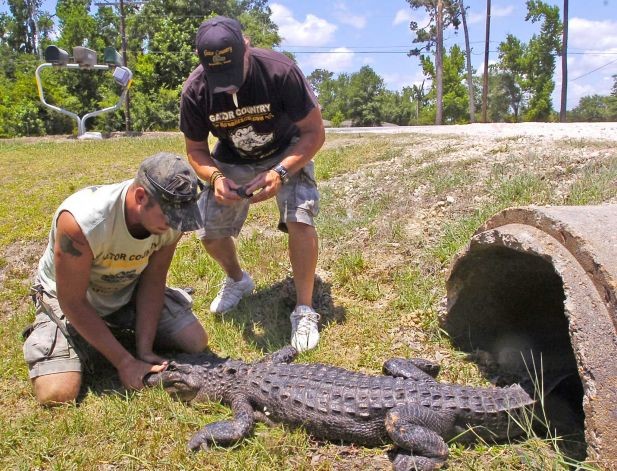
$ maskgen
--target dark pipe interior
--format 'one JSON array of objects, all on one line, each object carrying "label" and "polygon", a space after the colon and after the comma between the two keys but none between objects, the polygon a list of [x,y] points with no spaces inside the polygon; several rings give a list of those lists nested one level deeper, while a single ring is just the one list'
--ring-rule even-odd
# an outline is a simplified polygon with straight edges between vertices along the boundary
[{"label": "dark pipe interior", "polygon": [[501,247],[487,247],[470,253],[461,260],[448,280],[449,311],[444,326],[458,349],[472,353],[479,351],[489,352],[490,366],[481,365],[490,380],[500,385],[517,382],[533,390],[530,374],[542,380],[545,397],[545,410],[551,429],[557,428],[558,435],[575,441],[574,446],[564,447],[564,451],[573,457],[584,458],[584,435],[583,390],[569,336],[567,319],[564,313],[564,290],[563,281],[550,262],[541,257]]}]

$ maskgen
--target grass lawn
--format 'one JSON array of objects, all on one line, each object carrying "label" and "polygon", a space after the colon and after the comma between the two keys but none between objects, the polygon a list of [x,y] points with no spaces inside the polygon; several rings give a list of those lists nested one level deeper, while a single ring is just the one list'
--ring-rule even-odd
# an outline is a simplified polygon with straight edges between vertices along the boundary
[{"label": "grass lawn", "polygon": [[[315,162],[322,198],[318,224],[320,255],[314,301],[323,321],[320,347],[302,355],[298,361],[326,363],[369,373],[378,373],[384,360],[395,356],[428,358],[442,363],[441,380],[458,383],[488,385],[475,365],[453,349],[437,321],[438,304],[443,296],[449,262],[486,218],[507,206],[534,204],[593,204],[617,201],[617,153],[610,142],[590,141],[531,142],[518,138],[474,140],[458,136],[408,135],[330,135]],[[391,469],[383,448],[371,449],[318,441],[299,430],[258,425],[255,435],[235,447],[192,454],[185,449],[189,437],[205,423],[230,417],[230,410],[218,404],[187,405],[174,401],[160,389],[125,392],[109,366],[87,379],[79,404],[48,410],[36,406],[21,351],[21,330],[34,316],[28,297],[30,282],[46,243],[52,213],[66,196],[87,185],[116,182],[133,177],[142,159],[161,150],[185,154],[180,134],[157,137],[118,138],[100,141],[52,140],[0,140],[0,336],[0,429],[0,469],[155,469],[272,470]],[[256,279],[256,292],[224,317],[212,316],[207,308],[224,276],[191,233],[181,241],[169,275],[169,285],[195,287],[195,311],[209,333],[213,351],[250,361],[285,345],[289,339],[289,315],[295,303],[284,234],[276,232],[277,215],[273,201],[254,206],[238,242],[242,264]],[[550,439],[536,437],[505,445],[450,446],[449,469],[567,469],[566,459]]]}]

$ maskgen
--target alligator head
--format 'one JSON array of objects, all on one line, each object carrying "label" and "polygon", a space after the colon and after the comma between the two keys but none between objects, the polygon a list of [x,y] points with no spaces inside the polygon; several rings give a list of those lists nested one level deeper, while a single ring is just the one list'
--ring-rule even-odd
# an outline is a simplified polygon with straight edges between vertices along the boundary
[{"label": "alligator head", "polygon": [[180,355],[170,362],[167,370],[157,373],[150,373],[145,376],[143,381],[145,386],[161,386],[170,394],[183,401],[188,402],[193,400],[220,401],[236,371],[239,362],[219,357],[209,352],[205,352],[200,354]]}]

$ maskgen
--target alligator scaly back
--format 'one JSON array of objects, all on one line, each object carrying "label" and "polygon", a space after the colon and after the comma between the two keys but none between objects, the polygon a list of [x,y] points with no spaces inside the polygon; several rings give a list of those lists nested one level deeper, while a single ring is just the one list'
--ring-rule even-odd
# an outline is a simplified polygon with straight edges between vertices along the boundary
[{"label": "alligator scaly back", "polygon": [[187,401],[220,401],[232,407],[234,419],[209,424],[193,436],[189,444],[190,449],[208,448],[212,443],[223,446],[235,443],[251,433],[257,418],[303,427],[315,437],[367,445],[396,444],[393,463],[396,470],[429,470],[441,466],[447,458],[448,448],[445,441],[453,438],[469,440],[474,437],[499,440],[521,434],[520,416],[534,401],[518,384],[507,388],[478,388],[437,382],[438,365],[422,359],[391,359],[384,364],[384,375],[369,375],[321,364],[289,364],[298,353],[289,345],[257,362],[248,364],[237,360],[224,359],[211,354],[184,355],[177,358],[166,371],[150,375],[145,381],[147,385],[161,385],[168,391]]}]

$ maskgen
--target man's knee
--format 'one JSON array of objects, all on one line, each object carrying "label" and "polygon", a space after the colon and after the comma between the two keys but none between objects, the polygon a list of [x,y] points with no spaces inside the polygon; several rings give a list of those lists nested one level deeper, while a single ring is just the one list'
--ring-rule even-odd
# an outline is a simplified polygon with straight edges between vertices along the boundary
[{"label": "man's knee", "polygon": [[315,227],[309,224],[301,222],[287,222],[287,226],[289,237],[294,238],[298,240],[303,240],[312,241],[317,238],[317,232]]},{"label": "man's knee", "polygon": [[212,238],[204,238],[200,239],[203,245],[207,250],[210,249],[228,248],[230,244],[234,245],[233,238],[229,236],[230,237]]},{"label": "man's knee", "polygon": [[298,221],[288,221],[286,224],[290,233],[293,232],[301,232],[312,233],[317,231],[314,226],[310,224],[304,222]]},{"label": "man's knee", "polygon": [[81,385],[81,372],[66,372],[40,376],[33,379],[32,382],[35,396],[39,404],[46,406],[54,406],[69,403],[75,401],[79,393]]},{"label": "man's knee", "polygon": [[177,348],[187,353],[198,353],[203,351],[207,348],[208,340],[207,333],[201,324],[197,321],[188,325],[173,336],[173,342]]}]

